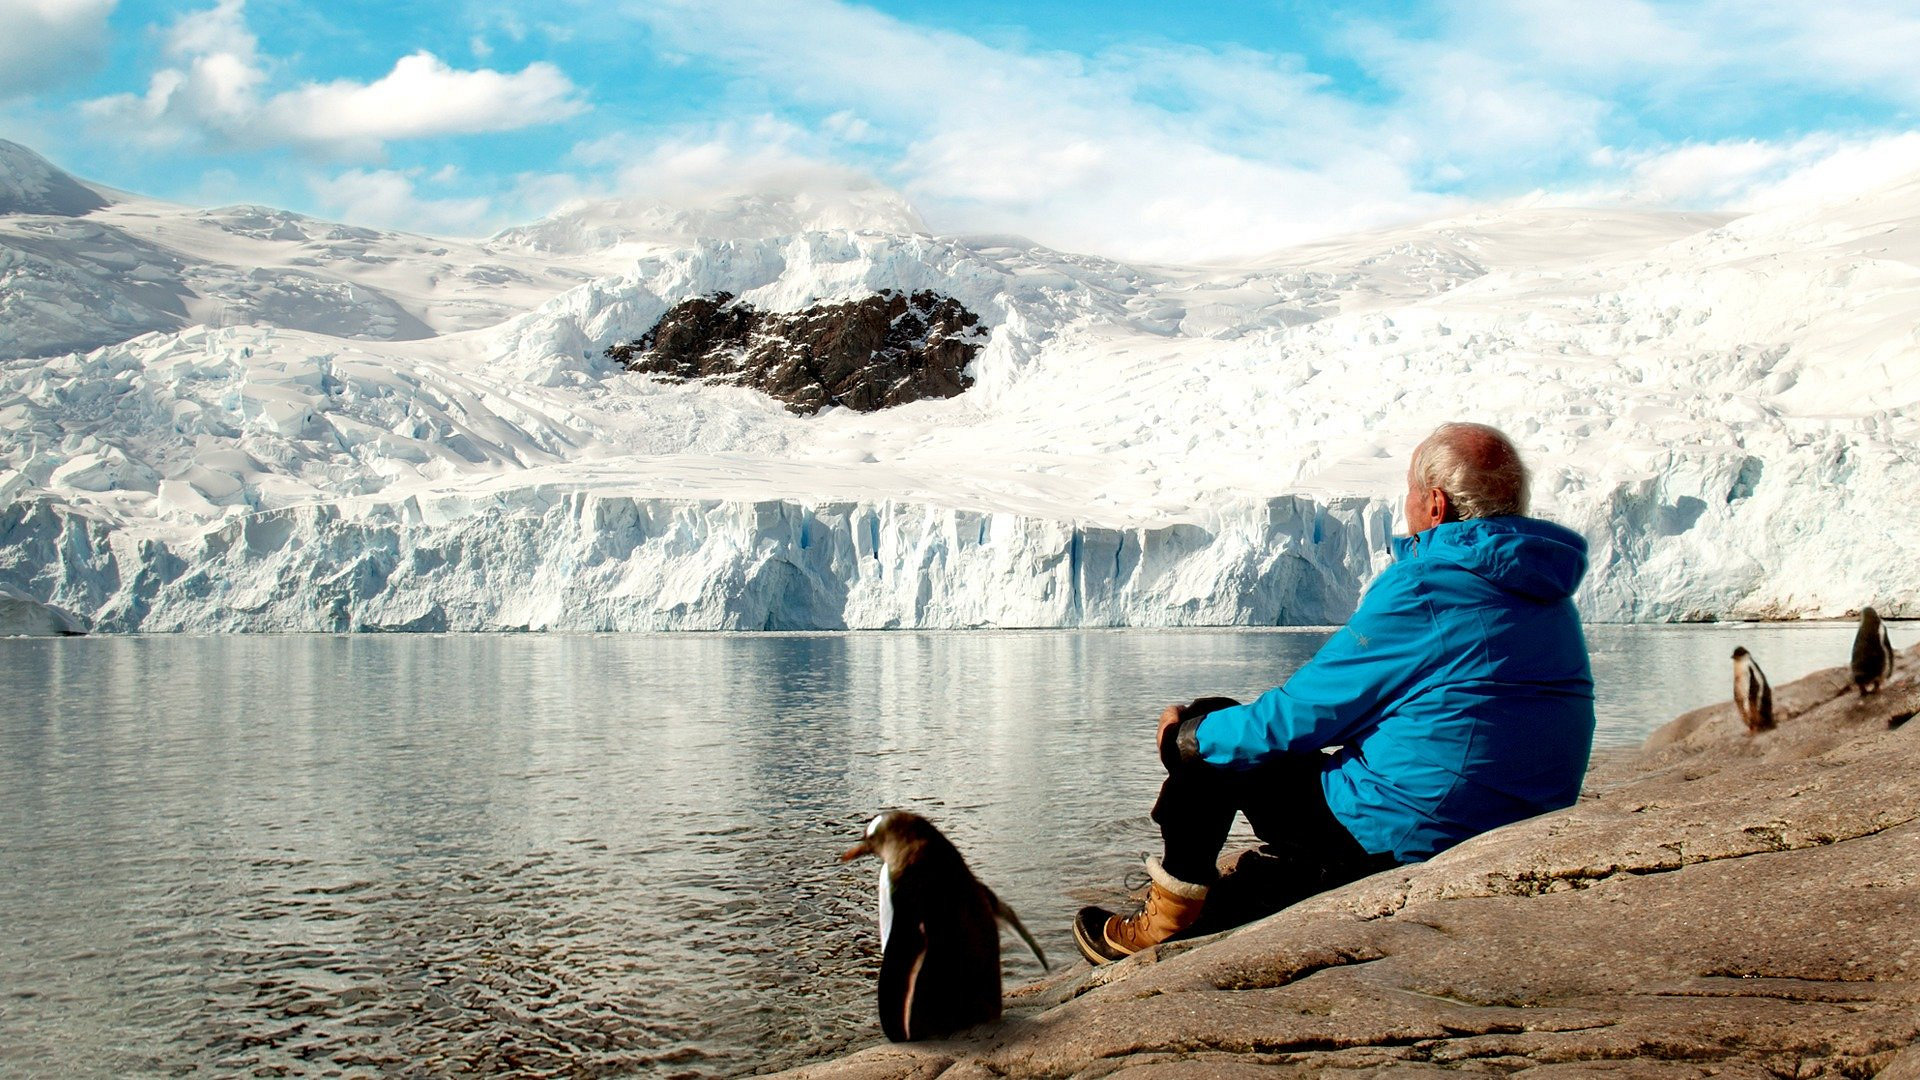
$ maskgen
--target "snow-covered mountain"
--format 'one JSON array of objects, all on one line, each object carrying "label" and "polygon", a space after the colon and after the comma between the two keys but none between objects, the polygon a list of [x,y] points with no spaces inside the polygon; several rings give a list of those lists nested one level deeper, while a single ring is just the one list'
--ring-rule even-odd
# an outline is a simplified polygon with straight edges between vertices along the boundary
[{"label": "snow-covered mountain", "polygon": [[[1321,243],[1236,267],[1135,267],[1001,237],[932,236],[891,192],[731,197],[688,208],[599,203],[476,243],[344,227],[254,206],[197,212],[74,181],[20,146],[0,145],[0,607],[12,623],[119,630],[804,628],[1324,623],[1341,621],[1385,558],[1411,446],[1441,419],[1482,418],[1513,433],[1536,471],[1536,511],[1584,531],[1594,546],[1582,609],[1600,620],[1837,615],[1871,602],[1890,615],[1920,611],[1920,181],[1849,200],[1742,217],[1520,208]],[[683,299],[727,291],[761,311],[789,312],[886,290],[953,297],[987,329],[965,394],[864,414],[840,408],[802,417],[750,389],[657,381],[605,358]]]}]

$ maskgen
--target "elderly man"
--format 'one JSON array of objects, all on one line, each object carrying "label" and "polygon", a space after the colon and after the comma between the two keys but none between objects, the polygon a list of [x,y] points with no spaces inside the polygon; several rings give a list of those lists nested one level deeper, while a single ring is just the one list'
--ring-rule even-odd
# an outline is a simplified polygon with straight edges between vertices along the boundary
[{"label": "elderly man", "polygon": [[[1591,673],[1573,594],[1586,569],[1586,542],[1567,528],[1528,517],[1528,473],[1509,439],[1485,424],[1448,423],[1417,447],[1408,473],[1407,537],[1394,540],[1394,562],[1371,584],[1352,620],[1282,686],[1245,705],[1217,697],[1169,707],[1160,716],[1158,747],[1168,774],[1152,814],[1164,839],[1161,859],[1148,859],[1149,890],[1140,910],[1126,914],[1084,907],[1074,922],[1075,939],[1090,961],[1104,964],[1170,938],[1231,927],[1378,870],[1425,859],[1480,832],[1574,803],[1588,761],[1595,722]],[[1236,812],[1244,813],[1263,846],[1245,854],[1225,878],[1215,868]]]}]

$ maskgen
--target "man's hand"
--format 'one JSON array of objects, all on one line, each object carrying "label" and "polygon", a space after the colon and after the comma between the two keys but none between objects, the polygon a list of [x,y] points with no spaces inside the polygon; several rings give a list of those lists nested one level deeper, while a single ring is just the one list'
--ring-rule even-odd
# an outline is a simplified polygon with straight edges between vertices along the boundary
[{"label": "man's hand", "polygon": [[1159,716],[1156,738],[1156,750],[1163,744],[1166,732],[1171,727],[1180,723],[1186,716],[1187,706],[1175,704],[1167,706]]}]

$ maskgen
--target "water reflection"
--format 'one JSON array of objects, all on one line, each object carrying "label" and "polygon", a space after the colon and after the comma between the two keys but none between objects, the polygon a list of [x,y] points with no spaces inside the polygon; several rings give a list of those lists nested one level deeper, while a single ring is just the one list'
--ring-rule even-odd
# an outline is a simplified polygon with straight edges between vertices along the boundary
[{"label": "water reflection", "polygon": [[[1748,647],[1776,687],[1821,669],[1848,664],[1856,625],[1851,623],[1790,623],[1629,626],[1612,625],[1590,626],[1586,631],[1596,686],[1597,748],[1637,746],[1654,728],[1682,712],[1732,698],[1731,651],[1738,646]],[[1893,631],[1898,648],[1912,644],[1897,624]]]},{"label": "water reflection", "polygon": [[[1080,902],[1105,897],[1154,839],[1145,812],[1159,779],[1147,733],[1161,704],[1219,692],[1248,698],[1282,679],[1324,641],[1324,632],[1096,632],[620,636],[120,638],[0,643],[0,1073],[72,1076],[268,1072],[725,1075],[788,1064],[879,1038],[870,1005],[876,957],[870,872],[833,861],[878,808],[910,807],[937,820],[1056,957],[1073,956],[1066,920]],[[1731,645],[1751,647],[1778,681],[1844,660],[1851,627],[1592,628],[1604,746],[1633,742],[1678,710],[1724,697]],[[1012,979],[1038,970],[1023,951],[1007,950]]]}]

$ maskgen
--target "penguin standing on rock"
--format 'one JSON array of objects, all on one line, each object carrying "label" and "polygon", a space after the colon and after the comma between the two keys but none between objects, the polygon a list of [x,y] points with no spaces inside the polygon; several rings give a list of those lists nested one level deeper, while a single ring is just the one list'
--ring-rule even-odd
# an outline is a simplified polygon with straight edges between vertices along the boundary
[{"label": "penguin standing on rock", "polygon": [[1771,688],[1762,670],[1745,647],[1737,647],[1732,654],[1734,669],[1734,702],[1750,734],[1756,734],[1774,728]]},{"label": "penguin standing on rock", "polygon": [[923,817],[903,811],[889,811],[876,816],[867,827],[862,841],[841,855],[842,862],[872,854],[882,861],[879,884],[879,921],[883,956],[877,993],[881,1025],[888,1039],[897,1042],[937,1037],[1001,1016],[1001,963],[997,920],[1005,920],[1023,938],[1045,968],[1045,957],[1012,910],[974,876],[953,844]]},{"label": "penguin standing on rock", "polygon": [[1884,623],[1873,607],[1862,608],[1860,623],[1853,646],[1851,661],[1851,676],[1862,697],[1877,692],[1892,673],[1895,661],[1895,655]]}]

